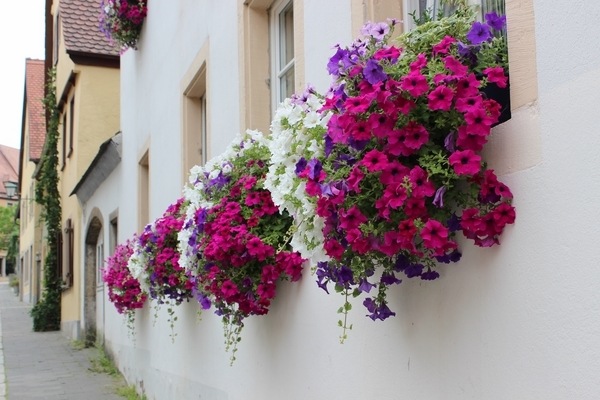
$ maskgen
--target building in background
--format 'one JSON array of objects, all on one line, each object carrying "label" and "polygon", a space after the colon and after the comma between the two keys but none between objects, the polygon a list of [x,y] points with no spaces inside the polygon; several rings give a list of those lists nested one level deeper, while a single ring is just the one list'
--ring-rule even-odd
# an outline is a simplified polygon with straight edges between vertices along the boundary
[{"label": "building in background", "polygon": [[69,337],[76,339],[85,338],[93,343],[95,336],[95,306],[97,277],[94,270],[86,271],[94,275],[85,274],[82,263],[84,247],[80,234],[88,229],[81,223],[88,210],[83,209],[75,196],[70,195],[94,158],[100,145],[119,131],[119,55],[114,46],[110,44],[98,28],[99,2],[74,0],[54,0],[50,11],[53,27],[52,64],[56,70],[56,80],[57,98],[60,116],[58,151],[59,161],[59,188],[62,211],[62,269],[63,287],[61,307],[61,329]]},{"label": "building in background", "polygon": [[19,166],[20,175],[19,184],[20,203],[19,216],[20,226],[19,267],[20,297],[23,302],[35,304],[40,298],[42,290],[42,267],[45,254],[43,241],[44,223],[41,218],[42,214],[42,206],[35,201],[36,173],[43,150],[46,133],[46,122],[43,101],[45,90],[46,75],[44,60],[26,59],[25,70],[23,112],[21,135],[21,144]]},{"label": "building in background", "polygon": [[[0,145],[0,207],[3,207],[3,222],[7,222],[7,226],[2,228],[8,228],[11,222],[12,216],[14,214],[19,201],[17,189],[19,178],[19,150],[5,145]],[[7,274],[7,270],[12,273],[14,266],[8,262],[8,248],[11,240],[8,232],[0,232],[0,262],[0,275],[4,277]],[[12,212],[4,210],[10,207]],[[15,210],[11,208],[15,207]]]}]

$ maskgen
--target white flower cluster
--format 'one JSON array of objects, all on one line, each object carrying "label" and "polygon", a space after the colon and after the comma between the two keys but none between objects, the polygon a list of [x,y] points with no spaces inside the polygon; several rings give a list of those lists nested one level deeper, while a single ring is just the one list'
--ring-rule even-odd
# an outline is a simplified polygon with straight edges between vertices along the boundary
[{"label": "white flower cluster", "polygon": [[211,182],[219,178],[227,179],[232,171],[232,160],[242,156],[248,148],[257,144],[266,145],[266,139],[262,132],[254,130],[248,130],[242,135],[238,134],[224,152],[208,161],[204,166],[196,165],[190,169],[189,184],[183,188],[183,197],[189,204],[185,211],[186,217],[182,229],[178,234],[178,250],[180,254],[179,264],[182,268],[193,272],[197,267],[198,258],[194,247],[190,245],[190,238],[195,234],[196,224],[194,220],[196,212],[202,208],[207,209],[211,208],[214,204],[210,195]]},{"label": "white flower cluster", "polygon": [[324,220],[316,214],[316,200],[305,193],[305,182],[296,175],[296,164],[303,158],[307,161],[314,159],[324,159],[324,134],[326,130],[326,126],[331,114],[324,114],[317,112],[323,105],[323,101],[310,90],[302,98],[286,99],[281,103],[271,124],[271,134],[268,143],[271,154],[270,167],[263,186],[271,192],[273,201],[279,208],[281,212],[286,211],[293,217],[295,229],[290,242],[293,248],[314,265],[318,262],[330,260],[323,250],[324,238],[322,232]]},{"label": "white flower cluster", "polygon": [[127,266],[133,278],[134,278],[138,281],[143,292],[148,293],[149,291],[149,275],[147,271],[147,267],[149,260],[146,252],[142,249],[137,237],[132,246],[133,248],[133,252],[129,258]]}]

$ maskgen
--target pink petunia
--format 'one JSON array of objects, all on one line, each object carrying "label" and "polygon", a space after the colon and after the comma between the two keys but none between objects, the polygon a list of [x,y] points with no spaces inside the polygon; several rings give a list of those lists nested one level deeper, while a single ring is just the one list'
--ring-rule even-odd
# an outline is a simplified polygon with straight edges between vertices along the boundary
[{"label": "pink petunia", "polygon": [[386,185],[399,185],[404,181],[404,177],[410,172],[409,168],[405,166],[398,161],[391,161],[382,172],[380,178],[381,182]]},{"label": "pink petunia", "polygon": [[410,93],[414,97],[418,97],[426,93],[429,89],[429,85],[427,81],[426,77],[419,72],[411,72],[400,80],[402,89]]},{"label": "pink petunia", "polygon": [[404,143],[407,148],[414,150],[419,150],[422,146],[428,142],[429,138],[429,133],[424,126],[413,121],[410,121],[403,129],[405,132],[405,138]]},{"label": "pink petunia", "polygon": [[421,237],[423,240],[423,245],[428,248],[435,251],[444,249],[448,240],[448,228],[444,226],[441,222],[433,219],[429,219],[425,224],[422,229],[420,233]]},{"label": "pink petunia", "polygon": [[483,73],[487,75],[488,81],[494,83],[501,88],[506,88],[508,79],[504,73],[504,69],[499,66],[495,67],[489,67],[483,70]]},{"label": "pink petunia", "polygon": [[427,60],[426,56],[422,53],[421,53],[417,55],[416,59],[412,62],[411,63],[409,67],[411,72],[417,72],[419,71],[427,65]]},{"label": "pink petunia", "polygon": [[444,85],[440,85],[431,92],[428,96],[428,105],[431,110],[438,110],[447,111],[450,109],[454,95],[454,93],[452,89]]},{"label": "pink petunia", "polygon": [[225,298],[230,298],[238,294],[239,290],[236,284],[230,280],[225,280],[222,284],[220,289]]},{"label": "pink petunia", "polygon": [[475,134],[468,131],[467,126],[462,126],[458,128],[458,136],[456,142],[457,147],[463,150],[482,151],[483,147],[487,141],[487,136]]},{"label": "pink petunia", "polygon": [[479,91],[480,83],[475,74],[472,73],[461,79],[457,82],[456,89],[456,98],[469,97],[473,97],[478,95]]},{"label": "pink petunia", "polygon": [[435,191],[435,187],[433,183],[429,179],[427,172],[422,168],[418,166],[414,166],[410,172],[409,176],[410,184],[411,182],[412,195],[418,197],[430,197],[434,195]]},{"label": "pink petunia", "polygon": [[366,153],[361,162],[361,165],[365,166],[369,172],[380,171],[385,169],[388,163],[388,159],[384,152],[374,149]]},{"label": "pink petunia", "polygon": [[446,69],[453,73],[456,77],[461,78],[467,75],[468,67],[452,56],[447,56],[443,59]]},{"label": "pink petunia", "polygon": [[478,173],[481,167],[481,157],[471,150],[464,150],[460,151],[457,151],[451,154],[448,160],[457,175],[474,175]]},{"label": "pink petunia", "polygon": [[481,107],[474,107],[464,114],[465,121],[467,125],[467,131],[470,133],[486,136],[490,134],[492,123],[493,125],[494,120],[487,114],[485,109]]},{"label": "pink petunia", "polygon": [[327,255],[337,260],[340,260],[344,252],[344,248],[343,247],[337,240],[333,239],[326,240],[323,246]]},{"label": "pink petunia", "polygon": [[355,229],[359,228],[361,224],[367,222],[367,218],[364,215],[356,205],[353,206],[344,212],[343,209],[340,213],[340,227],[341,227],[347,230]]},{"label": "pink petunia", "polygon": [[433,46],[433,47],[432,51],[434,55],[441,54],[447,54],[449,50],[449,47],[454,43],[456,43],[456,39],[452,36],[446,35],[440,42]]}]

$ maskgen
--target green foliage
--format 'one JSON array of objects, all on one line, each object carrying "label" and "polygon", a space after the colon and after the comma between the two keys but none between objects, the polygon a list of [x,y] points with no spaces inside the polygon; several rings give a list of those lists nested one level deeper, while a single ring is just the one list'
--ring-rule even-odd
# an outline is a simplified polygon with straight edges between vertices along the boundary
[{"label": "green foliage", "polygon": [[116,393],[120,396],[127,400],[147,400],[147,397],[144,395],[139,395],[135,386],[131,385],[132,386],[125,386],[117,388]]},{"label": "green foliage", "polygon": [[13,288],[18,287],[19,285],[19,279],[16,274],[10,274],[9,277],[9,286]]},{"label": "green foliage", "polygon": [[47,237],[47,247],[48,251],[44,263],[44,291],[40,300],[31,310],[34,331],[60,330],[61,310],[61,278],[58,273],[58,249],[60,244],[59,240],[61,221],[61,208],[58,187],[58,157],[59,115],[56,98],[55,71],[51,71],[48,76],[47,93],[44,102],[45,109],[48,116],[47,131],[45,146],[40,162],[41,166],[40,173],[35,195],[36,201],[42,205],[44,209]]},{"label": "green foliage", "polygon": [[12,238],[16,231],[18,235],[18,225],[15,220],[15,213],[16,207],[0,207],[0,250],[8,250],[10,246]]},{"label": "green foliage", "polygon": [[119,376],[119,371],[105,351],[102,347],[96,347],[97,353],[95,357],[90,359],[91,364],[90,371],[97,373],[101,373],[106,374],[112,376]]}]

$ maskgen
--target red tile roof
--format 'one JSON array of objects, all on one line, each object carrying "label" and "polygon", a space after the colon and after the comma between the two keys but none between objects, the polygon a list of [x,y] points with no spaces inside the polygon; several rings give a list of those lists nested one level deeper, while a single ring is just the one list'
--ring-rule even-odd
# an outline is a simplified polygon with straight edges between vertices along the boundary
[{"label": "red tile roof", "polygon": [[99,26],[100,0],[60,0],[59,5],[59,12],[62,22],[62,29],[67,50],[68,51],[106,55],[119,55],[119,51],[105,36],[100,30]]},{"label": "red tile roof", "polygon": [[0,196],[6,197],[6,189],[3,182],[7,181],[18,182],[18,178],[19,158],[20,150],[18,149],[2,145],[0,145]]},{"label": "red tile roof", "polygon": [[26,105],[28,113],[28,120],[24,122],[28,124],[29,138],[29,150],[28,159],[34,161],[39,160],[43,149],[46,133],[46,127],[43,103],[45,81],[44,60],[26,59],[25,91]]}]

